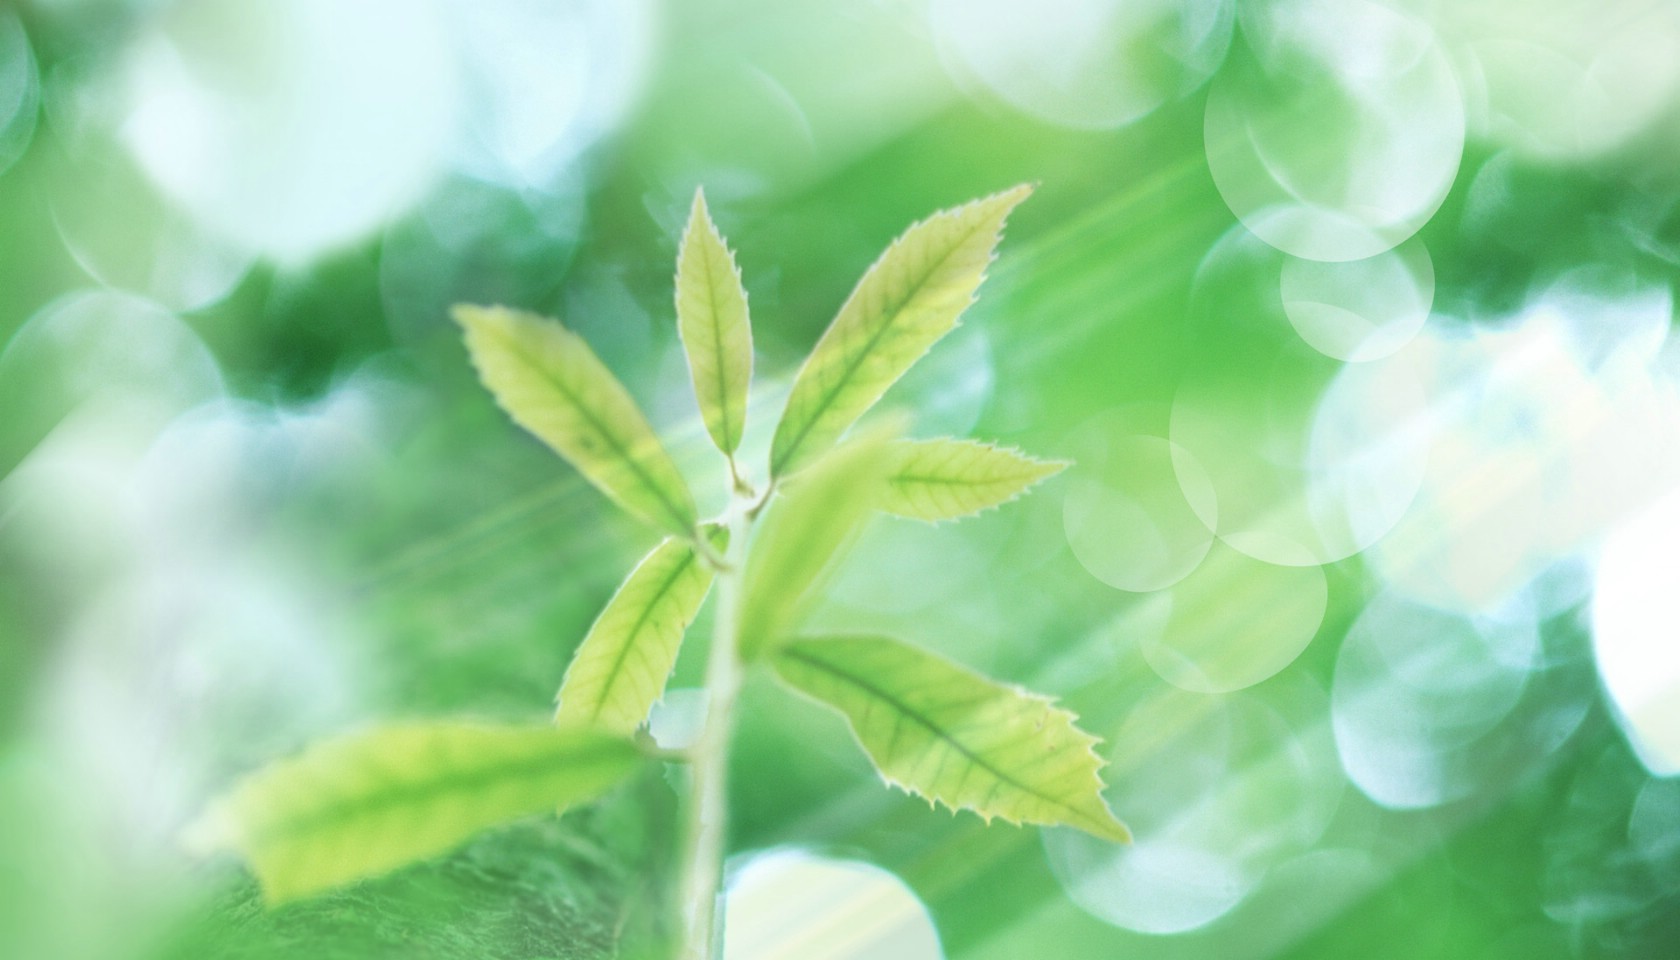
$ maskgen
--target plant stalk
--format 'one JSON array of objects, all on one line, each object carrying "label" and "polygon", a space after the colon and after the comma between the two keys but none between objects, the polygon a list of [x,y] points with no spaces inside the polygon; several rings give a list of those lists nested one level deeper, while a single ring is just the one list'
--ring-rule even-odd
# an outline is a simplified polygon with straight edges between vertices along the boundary
[{"label": "plant stalk", "polygon": [[683,932],[682,960],[712,960],[721,955],[723,910],[720,892],[728,819],[728,767],[735,701],[741,684],[738,625],[744,559],[752,518],[738,501],[729,516],[730,537],[723,564],[715,571],[716,598],[715,619],[706,675],[707,707],[704,724],[691,752],[691,779],[681,896]]}]

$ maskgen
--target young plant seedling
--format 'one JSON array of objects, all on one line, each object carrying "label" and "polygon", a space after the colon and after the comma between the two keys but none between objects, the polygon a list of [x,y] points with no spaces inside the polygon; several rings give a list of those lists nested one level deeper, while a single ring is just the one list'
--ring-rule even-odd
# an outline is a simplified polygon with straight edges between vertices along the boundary
[{"label": "young plant seedling", "polygon": [[[1065,466],[1002,447],[961,439],[905,440],[878,426],[844,437],[893,383],[957,324],[984,277],[1008,215],[1031,191],[1021,186],[928,217],[908,229],[869,268],[800,369],[773,437],[761,490],[737,464],[748,405],[753,349],[747,299],[735,261],[697,192],[676,265],[676,312],[702,422],[726,462],[731,504],[720,517],[702,523],[685,480],[633,399],[580,337],[555,321],[499,306],[457,306],[454,313],[483,382],[511,418],[547,444],[613,501],[666,536],[630,573],[584,637],[563,677],[553,726],[495,726],[439,721],[386,726],[325,743],[251,775],[211,807],[194,832],[203,845],[235,851],[249,861],[270,903],[302,897],[450,850],[482,828],[592,800],[649,761],[679,759],[692,765],[681,893],[681,957],[711,960],[721,940],[719,887],[727,817],[727,763],[736,697],[746,668],[767,667],[783,684],[843,715],[882,779],[930,801],[1019,824],[1068,825],[1119,843],[1130,837],[1102,800],[1096,741],[1050,700],[991,680],[917,647],[882,636],[808,636],[798,631],[818,586],[872,510],[930,522],[964,518],[1009,501]],[[664,690],[686,631],[714,585],[716,620],[707,659],[705,720],[694,746],[678,755],[648,748],[637,734]]]}]

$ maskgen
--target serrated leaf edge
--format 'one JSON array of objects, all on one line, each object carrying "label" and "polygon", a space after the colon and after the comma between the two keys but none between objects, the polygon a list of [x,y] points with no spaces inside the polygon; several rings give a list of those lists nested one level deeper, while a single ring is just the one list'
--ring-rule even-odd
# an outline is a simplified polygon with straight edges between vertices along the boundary
[{"label": "serrated leaf edge", "polygon": [[[693,520],[692,493],[683,487],[690,503],[680,504],[647,472],[646,467],[625,448],[611,431],[605,430],[594,410],[579,402],[575,391],[533,364],[531,368],[546,382],[562,393],[608,443],[644,488],[653,492],[665,515],[656,522],[651,516],[643,518],[672,533],[697,542]],[[547,323],[581,346],[606,373],[615,389],[622,393],[652,440],[659,455],[670,461],[670,455],[640,408],[621,381],[602,363],[584,338],[557,319],[498,304],[487,305],[455,304],[451,312],[457,323],[472,337],[474,329],[465,318],[465,311],[500,312],[514,315],[538,323]],[[490,387],[484,365],[476,351],[469,349],[469,359],[479,379],[498,407],[519,427],[534,436],[571,466],[590,484],[627,512],[640,517],[640,513],[626,504],[619,493],[602,485],[569,456],[553,448],[550,442],[525,426],[519,413],[504,402],[500,392]],[[673,474],[681,481],[682,475],[672,462]]]},{"label": "serrated leaf edge", "polygon": [[[949,743],[970,760],[1005,782],[1074,815],[1073,819],[1058,824],[1037,824],[1047,826],[1073,826],[1105,839],[1123,843],[1131,842],[1130,830],[1111,814],[1110,823],[1102,825],[1116,830],[1092,830],[1088,814],[1058,799],[1048,797],[982,760],[965,746],[950,738],[940,728],[899,702],[901,715],[910,717],[925,729]],[[953,666],[984,682],[1004,688],[1024,698],[1044,705],[1048,711],[1066,718],[1082,755],[1092,761],[1091,780],[1099,800],[1106,786],[1100,774],[1109,764],[1095,749],[1102,740],[1077,725],[1077,713],[1057,705],[1054,698],[1028,690],[1020,685],[995,680],[952,661]],[[800,697],[839,713],[845,721],[854,741],[884,784],[907,794],[927,801],[931,810],[943,806],[954,814],[965,811],[978,815],[988,826],[995,818],[1020,828],[1026,821],[1007,815],[954,804],[925,793],[913,786],[893,778],[879,768],[850,717],[832,705],[788,684]],[[807,637],[784,644],[775,651],[775,657],[792,657],[848,681],[885,701],[897,702],[878,687],[852,673],[835,668],[832,664],[799,652],[798,642],[821,642],[816,638]]]},{"label": "serrated leaf edge", "polygon": [[[1009,454],[1028,463],[1030,472],[1035,468],[1054,468],[1037,475],[1007,498],[972,512],[931,520],[900,513],[883,507],[883,511],[895,516],[932,524],[953,523],[985,514],[1020,499],[1048,480],[1075,464],[1073,460],[1040,458],[1027,453],[1018,448],[994,441],[986,441],[950,436],[923,439],[894,441],[889,452],[896,456],[914,446],[950,442],[985,448],[988,452],[999,452]],[[901,475],[895,467],[887,476],[886,482],[890,487]],[[953,481],[921,477],[920,482],[957,484]]]},{"label": "serrated leaf edge", "polygon": [[[563,726],[572,726],[560,716],[563,701],[572,672],[590,638],[621,595],[634,581],[637,573],[671,542],[680,542],[689,550],[688,555],[659,585],[650,602],[640,611],[609,673],[610,678],[602,687],[608,693],[621,674],[624,663],[634,645],[634,639],[644,628],[654,609],[693,566],[698,565],[710,570],[698,544],[682,538],[668,537],[651,550],[627,573],[617,589],[592,622],[570,663],[554,698],[555,706],[554,723]],[[728,528],[713,522],[701,525],[701,539],[715,548],[720,534],[727,534]],[[607,701],[604,697],[596,702],[587,720],[574,721],[576,725],[598,729],[601,711]],[[711,590],[713,583],[709,580],[696,605],[696,613]],[[683,626],[682,634],[677,641],[679,648],[693,622],[691,617]],[[655,704],[663,700],[666,683],[662,683]]]},{"label": "serrated leaf edge", "polygon": [[[1000,239],[1015,206],[1028,197],[1034,189],[1034,184],[1022,183],[1010,188],[970,200],[957,206],[936,211],[914,222],[899,233],[865,270],[791,381],[794,388],[798,386],[828,335],[859,294],[865,283],[906,240],[911,234],[939,218],[959,218],[968,210],[1014,194],[1021,194],[999,220],[996,231]],[[837,388],[828,392],[815,413],[806,418],[806,422],[781,458],[774,457],[776,443],[772,437],[771,477],[782,477],[789,461],[795,461],[805,439],[839,392]],[[998,252],[995,242],[966,305],[959,312],[950,330],[961,326],[961,315],[978,300],[978,291],[989,277],[991,265],[997,260]],[[887,323],[873,334],[865,348],[837,381],[843,384],[849,381],[891,326]],[[913,367],[942,339],[952,331],[948,330],[915,357],[908,366]],[[982,228],[977,224],[968,236]]]},{"label": "serrated leaf edge", "polygon": [[[747,377],[750,384],[753,359],[751,349],[750,302],[736,254],[711,218],[702,188],[697,187],[688,221],[679,244],[679,254],[673,293],[679,312],[678,334],[687,354],[689,346],[683,335],[684,325],[680,322],[681,282],[683,260],[690,249],[695,249],[699,256],[709,258],[710,253],[691,243],[691,238],[697,231],[704,230],[722,251],[727,266],[741,293],[743,304],[749,310],[748,331]],[[744,435],[748,396],[742,395],[739,409],[734,412],[734,429],[732,433],[728,429],[731,423],[729,398],[720,373],[726,368],[721,332],[715,321],[717,315],[715,286],[709,282],[710,270],[702,268],[702,272],[708,277],[708,298],[712,304],[714,359],[719,372],[718,399],[725,436],[721,438],[713,434],[702,409],[702,421],[717,447],[728,457],[733,457]],[[690,361],[690,376],[698,396],[699,384]]]}]

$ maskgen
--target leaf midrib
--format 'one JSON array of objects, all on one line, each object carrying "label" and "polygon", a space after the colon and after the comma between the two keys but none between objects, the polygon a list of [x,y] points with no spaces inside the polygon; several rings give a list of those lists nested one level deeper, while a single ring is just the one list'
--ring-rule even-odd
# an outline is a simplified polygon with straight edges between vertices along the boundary
[{"label": "leaf midrib", "polygon": [[971,479],[959,477],[902,473],[896,473],[889,478],[890,483],[960,486],[980,486],[1037,479],[1041,476],[1038,470],[1023,470],[1019,472],[980,479]]},{"label": "leaf midrib", "polygon": [[901,715],[909,717],[978,766],[990,773],[998,780],[1067,812],[1079,823],[1088,820],[1089,814],[1057,798],[1048,795],[1018,780],[978,755],[922,713],[863,677],[804,651],[797,647],[789,646],[781,654],[795,659],[847,682],[897,709]]},{"label": "leaf midrib", "polygon": [[[690,525],[685,515],[618,438],[595,413],[564,381],[553,376],[527,352],[516,337],[503,336],[504,344],[511,345],[513,353],[524,361],[526,366],[562,394],[606,442],[635,476],[645,490],[652,492],[675,525],[676,529],[686,535]],[[577,333],[562,330],[565,336],[578,337]],[[641,413],[632,406],[633,413],[639,417]],[[579,346],[586,348],[579,337]]]},{"label": "leaf midrib", "polygon": [[[833,387],[820,398],[815,412],[808,416],[798,434],[790,443],[783,457],[772,465],[771,474],[778,475],[800,448],[817,422],[826,412],[861,366],[862,362],[878,345],[907,305],[925,288],[932,278],[953,257],[960,248],[978,232],[984,224],[978,223],[971,227],[927,270],[913,288],[889,310],[885,312],[887,316],[862,349],[851,360]],[[867,281],[869,273],[865,275],[841,309],[841,315]]]},{"label": "leaf midrib", "polygon": [[[717,251],[710,249],[710,243],[703,245],[703,256],[708,264],[705,272],[710,313],[715,363],[714,373],[720,413],[722,438],[726,455],[732,455],[739,439],[733,429],[727,383],[724,374],[724,354],[721,317],[718,302],[718,285],[715,280],[713,256]],[[708,230],[710,239],[722,248],[727,263],[729,259],[721,237],[712,229]],[[708,227],[711,222],[708,213]]]},{"label": "leaf midrib", "polygon": [[465,772],[453,771],[445,786],[429,789],[426,783],[403,781],[351,801],[330,803],[296,817],[282,816],[264,830],[251,832],[248,840],[254,845],[266,845],[327,830],[362,817],[379,816],[385,811],[407,805],[443,802],[452,794],[469,793],[509,779],[529,779],[528,773],[532,768],[561,763],[576,764],[611,759],[607,749],[619,747],[616,742],[582,743],[578,751],[549,749],[538,755],[472,769]]},{"label": "leaf midrib", "polygon": [[643,606],[614,659],[606,678],[601,685],[601,696],[597,698],[590,711],[590,722],[597,722],[605,708],[611,689],[618,679],[636,638],[652,615],[654,609],[663,601],[677,581],[697,559],[695,552],[691,549],[686,551],[686,556],[662,582],[650,602]]}]

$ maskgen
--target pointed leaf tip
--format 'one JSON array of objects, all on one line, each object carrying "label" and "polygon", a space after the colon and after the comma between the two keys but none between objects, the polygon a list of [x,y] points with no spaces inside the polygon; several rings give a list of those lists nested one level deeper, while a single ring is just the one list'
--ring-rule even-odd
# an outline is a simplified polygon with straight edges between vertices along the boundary
[{"label": "pointed leaf tip", "polygon": [[584,340],[555,320],[499,306],[457,305],[451,313],[465,331],[465,344],[482,381],[506,413],[574,466],[590,482],[632,514],[679,537],[691,535],[698,518],[694,501],[683,477],[630,394],[597,357]]},{"label": "pointed leaf tip", "polygon": [[1044,698],[992,680],[928,652],[880,636],[793,640],[778,649],[771,660],[780,678],[792,687],[842,713],[877,770],[891,784],[946,806],[1016,823],[1071,826],[1114,842],[1128,842],[1131,834],[1102,801],[1101,760],[1095,752],[1096,738],[1077,728],[1075,715]]},{"label": "pointed leaf tip", "polygon": [[902,517],[933,522],[969,517],[1012,501],[1046,479],[1064,470],[1069,462],[1036,459],[1010,448],[977,441],[946,438],[921,441],[898,441],[889,452],[895,465],[888,476],[880,509]]},{"label": "pointed leaf tip", "polygon": [[716,447],[727,456],[733,456],[741,441],[752,368],[752,341],[747,296],[734,255],[710,217],[702,189],[697,188],[679,250],[675,287],[675,300],[679,331],[704,424]]},{"label": "pointed leaf tip", "polygon": [[1022,185],[934,214],[906,229],[865,273],[798,373],[772,440],[771,475],[786,476],[831,446],[942,337],[955,327],[984,279],[1009,213],[1033,191],[1030,184]]}]

